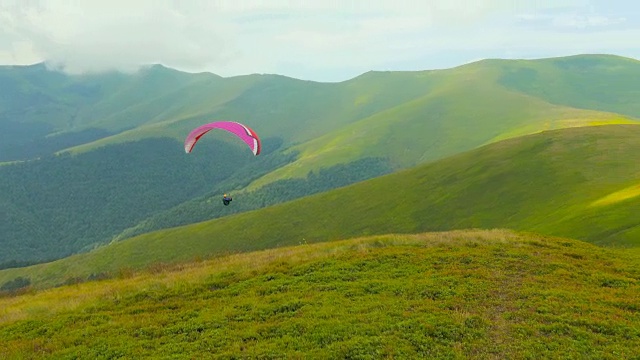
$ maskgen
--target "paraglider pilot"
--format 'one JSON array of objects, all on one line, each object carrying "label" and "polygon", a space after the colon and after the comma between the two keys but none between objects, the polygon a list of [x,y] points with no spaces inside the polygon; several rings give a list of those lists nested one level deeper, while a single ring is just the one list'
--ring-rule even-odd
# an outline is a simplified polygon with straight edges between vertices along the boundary
[{"label": "paraglider pilot", "polygon": [[232,200],[231,196],[229,196],[226,194],[224,194],[222,199],[223,203],[225,206],[229,205],[229,204]]}]

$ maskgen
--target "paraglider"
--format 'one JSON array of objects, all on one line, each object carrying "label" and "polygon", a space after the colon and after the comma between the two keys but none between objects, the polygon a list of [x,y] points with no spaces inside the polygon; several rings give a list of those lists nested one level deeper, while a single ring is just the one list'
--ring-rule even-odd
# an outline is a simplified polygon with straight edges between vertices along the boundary
[{"label": "paraglider", "polygon": [[199,126],[190,132],[185,141],[184,147],[186,153],[190,153],[195,145],[201,137],[211,130],[216,129],[220,129],[225,130],[235,135],[247,144],[256,157],[261,152],[261,143],[259,138],[255,132],[252,129],[245,125],[237,122],[227,121],[218,121]]},{"label": "paraglider", "polygon": [[[216,129],[226,130],[242,140],[250,149],[255,156],[259,155],[261,150],[261,142],[257,134],[252,129],[245,125],[237,122],[227,121],[218,121],[199,126],[190,132],[185,140],[184,147],[186,153],[190,153],[200,138],[211,130]],[[226,207],[232,200],[232,198],[226,194],[223,195],[223,203]]]}]

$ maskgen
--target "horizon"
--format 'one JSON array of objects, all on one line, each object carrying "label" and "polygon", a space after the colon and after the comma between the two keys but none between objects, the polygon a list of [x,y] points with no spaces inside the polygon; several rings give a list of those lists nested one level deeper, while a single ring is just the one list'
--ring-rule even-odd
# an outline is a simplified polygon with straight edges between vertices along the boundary
[{"label": "horizon", "polygon": [[545,4],[516,0],[482,0],[462,1],[436,0],[426,3],[402,0],[354,1],[343,3],[297,3],[283,0],[265,1],[256,0],[185,3],[161,3],[142,0],[133,4],[122,0],[73,3],[68,2],[0,0],[0,64],[23,65],[44,62],[72,74],[110,70],[133,71],[146,64],[158,63],[170,68],[191,73],[206,72],[228,77],[256,74],[279,74],[292,78],[321,82],[338,82],[347,80],[369,71],[415,71],[452,68],[482,59],[531,59],[569,56],[573,54],[615,54],[636,59],[640,58],[640,3],[597,0],[561,0]]},{"label": "horizon", "polygon": [[53,66],[45,61],[37,62],[29,64],[0,64],[0,67],[13,67],[20,68],[35,67],[39,66],[44,67],[47,71],[60,72],[72,76],[76,76],[103,74],[110,73],[134,74],[147,69],[157,66],[187,74],[208,74],[225,78],[231,78],[249,76],[281,76],[297,80],[314,82],[319,83],[338,83],[350,81],[371,72],[377,72],[381,73],[388,72],[415,72],[430,71],[449,70],[480,62],[493,60],[504,61],[534,61],[556,59],[589,56],[608,56],[640,62],[640,56],[638,58],[611,53],[579,53],[575,54],[530,58],[485,58],[441,68],[428,68],[412,70],[383,70],[371,69],[342,80],[330,81],[313,80],[298,78],[284,74],[278,73],[261,73],[257,72],[224,76],[207,70],[201,71],[195,71],[183,70],[160,63],[155,63],[143,64],[133,69],[107,69],[79,74],[67,73],[62,69]]}]

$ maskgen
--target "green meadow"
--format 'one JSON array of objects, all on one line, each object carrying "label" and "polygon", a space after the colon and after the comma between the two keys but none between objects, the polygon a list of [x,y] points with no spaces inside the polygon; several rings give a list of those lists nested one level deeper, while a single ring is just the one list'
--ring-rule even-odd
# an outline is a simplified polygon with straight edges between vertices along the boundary
[{"label": "green meadow", "polygon": [[499,230],[472,230],[411,235],[386,235],[227,256],[178,266],[155,266],[146,271],[123,273],[119,278],[75,285],[0,299],[0,357],[10,359],[30,358],[53,359],[90,358],[346,358],[355,359],[380,358],[523,358],[587,358],[616,359],[640,357],[640,308],[640,253],[635,250],[604,249],[580,241]]}]

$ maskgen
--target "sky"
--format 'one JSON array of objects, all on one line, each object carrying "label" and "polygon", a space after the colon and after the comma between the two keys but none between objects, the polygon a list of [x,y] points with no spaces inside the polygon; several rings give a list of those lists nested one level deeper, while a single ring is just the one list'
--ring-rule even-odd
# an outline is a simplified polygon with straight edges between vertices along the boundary
[{"label": "sky", "polygon": [[409,71],[449,68],[486,58],[529,59],[589,53],[607,53],[640,59],[640,1],[630,0],[414,0],[313,0],[305,1],[283,0],[49,0],[0,0],[0,65],[23,65],[45,62],[49,67],[74,74],[115,70],[134,71],[143,65],[158,64],[189,72],[211,72],[225,77],[256,73],[272,73],[308,80],[330,82],[347,80],[368,71]]}]

